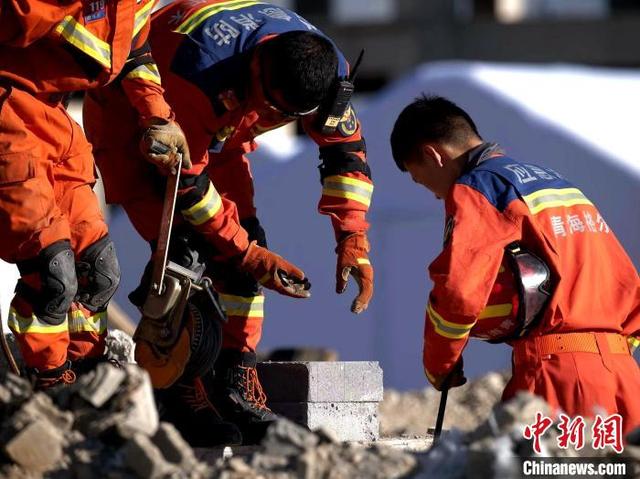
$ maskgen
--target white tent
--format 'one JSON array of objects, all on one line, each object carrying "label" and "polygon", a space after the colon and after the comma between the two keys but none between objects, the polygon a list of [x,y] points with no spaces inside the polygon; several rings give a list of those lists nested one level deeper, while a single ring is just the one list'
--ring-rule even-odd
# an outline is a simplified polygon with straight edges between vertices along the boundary
[{"label": "white tent", "polygon": [[[419,387],[426,384],[420,363],[425,301],[430,286],[425,267],[440,251],[443,225],[442,204],[399,172],[391,158],[388,141],[392,125],[401,109],[422,92],[447,96],[471,113],[485,139],[500,142],[515,159],[552,166],[578,185],[596,203],[638,267],[640,263],[640,169],[635,148],[636,112],[640,111],[640,76],[638,72],[565,66],[529,66],[458,63],[439,63],[422,66],[371,100],[358,114],[364,126],[376,189],[369,218],[371,222],[372,261],[376,269],[376,293],[368,312],[356,317],[348,311],[355,289],[353,283],[343,297],[334,293],[335,256],[333,235],[328,219],[315,212],[321,189],[317,169],[317,148],[310,142],[289,162],[255,158],[254,167],[258,213],[266,229],[270,247],[303,268],[313,283],[312,299],[295,301],[270,294],[266,305],[267,317],[262,346],[313,345],[336,348],[344,360],[379,360],[385,372],[385,385],[402,388]],[[126,306],[126,294],[135,286],[148,256],[148,249],[134,234],[123,214],[111,217],[111,234],[116,240],[124,278],[116,299]],[[465,354],[467,375],[472,376],[509,365],[509,348],[473,341]]]}]

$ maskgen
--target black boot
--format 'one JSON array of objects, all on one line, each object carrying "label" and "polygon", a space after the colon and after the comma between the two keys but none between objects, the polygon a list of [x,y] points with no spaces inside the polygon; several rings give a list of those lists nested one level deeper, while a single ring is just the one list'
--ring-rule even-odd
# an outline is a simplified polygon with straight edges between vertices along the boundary
[{"label": "black boot", "polygon": [[179,431],[187,442],[193,447],[229,446],[242,444],[242,436],[240,430],[233,424],[225,422],[211,402],[202,378],[199,377],[193,380],[181,380],[168,388],[155,391],[161,420],[171,422]]},{"label": "black boot", "polygon": [[35,390],[47,390],[57,386],[65,386],[75,383],[76,379],[76,374],[71,368],[72,364],[71,361],[66,361],[64,364],[56,368],[42,371],[35,369],[28,369],[28,374]]},{"label": "black boot", "polygon": [[215,375],[213,383],[212,401],[222,416],[237,425],[242,432],[246,444],[256,443],[261,440],[268,426],[279,418],[266,405],[266,396],[259,381],[256,368],[256,353],[243,352],[223,348],[215,364]]}]

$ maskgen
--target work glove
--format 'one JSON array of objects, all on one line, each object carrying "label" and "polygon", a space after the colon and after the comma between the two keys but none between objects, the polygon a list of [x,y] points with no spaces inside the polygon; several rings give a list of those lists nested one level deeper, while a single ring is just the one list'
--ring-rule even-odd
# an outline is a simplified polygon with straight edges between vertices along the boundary
[{"label": "work glove", "polygon": [[354,233],[342,239],[336,248],[337,258],[336,281],[336,293],[343,294],[347,287],[349,275],[353,276],[359,288],[359,292],[351,306],[351,312],[358,314],[366,310],[373,294],[373,270],[368,257],[368,253],[370,249],[369,243],[365,233]]},{"label": "work glove", "polygon": [[296,298],[309,298],[311,285],[305,276],[304,272],[278,255],[269,250],[258,245],[256,241],[252,241],[247,250],[242,257],[238,266],[241,271],[248,273],[266,288],[274,290],[279,293],[288,296]]},{"label": "work glove", "polygon": [[467,378],[464,376],[463,367],[463,359],[462,355],[454,367],[449,373],[440,375],[433,375],[427,372],[425,367],[425,373],[427,378],[436,390],[441,391],[461,386],[467,382]]},{"label": "work glove", "polygon": [[[190,158],[189,150],[185,136],[181,128],[175,121],[166,119],[152,118],[146,122],[144,132],[140,144],[141,151],[147,160],[154,164],[163,171],[167,172],[172,170],[179,163],[180,153],[182,156],[182,168],[186,169],[190,169],[192,165]],[[168,151],[160,151],[155,145],[162,145],[160,148]]]}]

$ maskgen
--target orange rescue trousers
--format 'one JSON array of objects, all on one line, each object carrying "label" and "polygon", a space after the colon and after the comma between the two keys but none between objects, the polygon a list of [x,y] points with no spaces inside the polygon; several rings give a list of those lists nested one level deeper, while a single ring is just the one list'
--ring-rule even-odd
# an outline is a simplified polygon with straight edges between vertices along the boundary
[{"label": "orange rescue trousers", "polygon": [[534,336],[513,342],[513,375],[503,393],[502,400],[509,400],[520,390],[528,391],[544,398],[556,412],[563,412],[571,417],[580,416],[593,417],[597,414],[620,414],[623,419],[623,435],[640,425],[640,368],[631,354],[624,336],[613,333],[592,333],[580,332]]},{"label": "orange rescue trousers", "polygon": [[[0,258],[11,263],[34,259],[45,248],[61,240],[69,240],[76,259],[88,247],[106,235],[107,229],[92,187],[95,181],[94,166],[91,148],[80,127],[67,113],[61,102],[49,102],[17,88],[0,87]],[[65,321],[58,325],[52,325],[40,320],[34,313],[33,305],[17,294],[12,303],[9,316],[9,326],[16,336],[27,367],[43,370],[59,367],[68,359],[74,360],[103,354],[106,329],[106,312],[92,313],[74,301]],[[41,287],[39,274],[35,272],[22,276],[21,281],[37,292]]]}]

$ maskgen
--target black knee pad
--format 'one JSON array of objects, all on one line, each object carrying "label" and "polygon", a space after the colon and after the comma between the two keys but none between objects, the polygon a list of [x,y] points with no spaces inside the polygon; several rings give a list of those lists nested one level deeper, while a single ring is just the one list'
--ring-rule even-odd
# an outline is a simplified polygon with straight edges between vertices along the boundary
[{"label": "black knee pad", "polygon": [[108,234],[87,248],[80,259],[76,264],[76,268],[78,280],[78,290],[76,299],[88,309],[93,312],[104,309],[116,291],[120,281],[120,269],[115,250],[115,246]]},{"label": "black knee pad", "polygon": [[43,249],[37,257],[17,264],[22,276],[39,272],[41,284],[40,291],[36,291],[21,280],[19,280],[15,292],[29,302],[38,318],[47,323],[54,325],[58,325],[64,322],[66,315],[77,292],[78,286],[75,268],[74,254],[68,240],[63,240],[54,243]]}]

